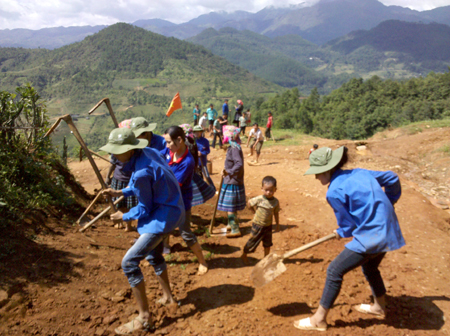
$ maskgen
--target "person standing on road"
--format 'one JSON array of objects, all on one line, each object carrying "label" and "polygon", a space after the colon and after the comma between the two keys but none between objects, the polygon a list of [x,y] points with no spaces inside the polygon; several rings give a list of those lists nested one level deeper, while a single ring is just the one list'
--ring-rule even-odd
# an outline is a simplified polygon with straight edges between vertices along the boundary
[{"label": "person standing on road", "polygon": [[175,175],[180,186],[185,210],[185,221],[179,227],[181,236],[187,245],[193,252],[197,258],[199,263],[198,275],[205,274],[208,270],[208,265],[203,255],[202,249],[190,227],[191,221],[191,212],[193,193],[192,184],[192,180],[195,168],[195,161],[186,144],[186,135],[184,130],[178,126],[170,126],[165,132],[164,136],[167,144],[167,148],[161,152]]},{"label": "person standing on road", "polygon": [[212,147],[214,150],[216,145],[216,141],[217,137],[219,141],[219,146],[221,149],[223,144],[222,139],[222,127],[221,123],[223,120],[224,119],[220,116],[215,120],[214,125],[214,135],[212,143]]},{"label": "person standing on road", "polygon": [[266,127],[265,135],[266,139],[272,138],[271,130],[273,123],[273,117],[271,112],[268,112],[268,119]]},{"label": "person standing on road", "polygon": [[161,300],[169,304],[174,303],[169,281],[166,262],[162,255],[163,241],[166,235],[184,222],[185,218],[183,201],[177,179],[159,152],[151,148],[146,148],[149,142],[144,139],[137,139],[132,131],[127,128],[117,128],[111,132],[107,144],[99,149],[115,155],[120,162],[124,163],[123,171],[131,172],[129,187],[121,190],[106,189],[101,193],[115,197],[136,195],[140,203],[125,214],[119,211],[111,215],[112,220],[122,220],[127,221],[138,220],[137,231],[141,235],[125,255],[122,261],[122,268],[128,280],[135,298],[138,304],[139,315],[133,320],[115,329],[116,334],[128,335],[138,330],[150,330],[153,326],[146,292],[144,278],[139,264],[144,258],[153,266],[163,293]]},{"label": "person standing on road", "polygon": [[237,215],[237,211],[243,210],[246,206],[246,198],[244,182],[244,172],[243,155],[239,137],[240,129],[233,126],[228,126],[229,135],[224,138],[224,142],[228,141],[230,145],[227,151],[224,168],[222,172],[223,180],[219,197],[217,210],[228,212],[228,226],[231,230],[231,232],[227,234],[227,238],[241,237],[241,233],[239,227],[239,223]]},{"label": "person standing on road", "polygon": [[226,119],[228,117],[229,113],[228,99],[226,99],[225,98],[224,103],[222,106],[222,117]]},{"label": "person standing on road", "polygon": [[391,171],[374,171],[362,169],[344,170],[340,169],[348,162],[347,148],[343,146],[333,151],[329,148],[325,147],[313,151],[309,157],[310,167],[304,175],[314,175],[324,185],[328,185],[326,199],[334,211],[339,228],[335,231],[336,237],[353,238],[350,242],[346,244],[345,249],[328,265],[326,281],[319,307],[313,316],[296,321],[294,325],[297,329],[326,331],[327,327],[326,318],[340,291],[344,275],[354,269],[360,266],[371,288],[374,301],[373,305],[363,304],[352,307],[358,312],[374,316],[385,317],[386,311],[385,295],[386,291],[380,272],[378,268],[387,252],[396,250],[405,245],[394,207],[401,195],[401,186],[398,175]]},{"label": "person standing on road", "polygon": [[244,108],[242,100],[237,100],[237,106],[235,106],[235,111],[236,109],[235,115],[233,120],[233,124],[237,127],[239,126],[239,118],[242,116]]},{"label": "person standing on road", "polygon": [[199,126],[201,126],[205,133],[207,131],[208,127],[208,122],[207,113],[205,112],[203,112],[203,116],[200,118],[199,122]]},{"label": "person standing on road", "polygon": [[195,104],[195,106],[193,110],[194,126],[198,125],[198,124],[200,117],[201,112],[199,108],[199,104]]},{"label": "person standing on road", "polygon": [[214,122],[218,116],[218,114],[216,110],[214,108],[213,104],[210,104],[210,106],[207,110],[206,112],[208,117],[208,121],[209,127],[210,137],[212,134],[213,126]]},{"label": "person standing on road", "polygon": [[254,150],[256,151],[256,161],[254,161],[258,164],[261,151],[264,141],[264,137],[260,128],[259,129],[259,124],[255,123],[249,133],[248,137],[247,146],[250,146],[250,152],[248,155],[250,158],[253,154]]}]

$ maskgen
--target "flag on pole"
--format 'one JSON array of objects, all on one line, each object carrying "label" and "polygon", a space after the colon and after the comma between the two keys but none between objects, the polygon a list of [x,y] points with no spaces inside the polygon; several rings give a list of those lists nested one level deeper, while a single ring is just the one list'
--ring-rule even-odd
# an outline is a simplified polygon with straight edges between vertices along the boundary
[{"label": "flag on pole", "polygon": [[174,111],[182,108],[181,99],[178,92],[177,93],[174,97],[171,103],[169,108],[166,113],[166,116],[169,117]]}]

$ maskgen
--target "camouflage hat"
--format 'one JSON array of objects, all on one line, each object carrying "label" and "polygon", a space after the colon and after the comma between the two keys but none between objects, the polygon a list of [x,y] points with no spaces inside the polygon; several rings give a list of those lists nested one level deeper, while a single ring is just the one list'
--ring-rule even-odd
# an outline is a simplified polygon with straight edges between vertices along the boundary
[{"label": "camouflage hat", "polygon": [[136,117],[131,120],[130,128],[134,133],[136,137],[140,136],[142,133],[146,132],[150,132],[154,130],[158,124],[154,123],[148,123],[148,122],[145,118],[141,117]]},{"label": "camouflage hat", "polygon": [[137,139],[134,133],[130,129],[126,128],[115,128],[110,134],[108,139],[108,143],[104,146],[99,149],[112,154],[122,154],[133,149],[137,149],[144,148],[148,145],[148,140],[144,139]]},{"label": "camouflage hat", "polygon": [[310,167],[304,175],[308,175],[319,174],[326,172],[332,169],[339,164],[343,156],[345,147],[343,145],[337,149],[333,151],[331,148],[325,147],[320,148],[312,152],[309,157]]}]

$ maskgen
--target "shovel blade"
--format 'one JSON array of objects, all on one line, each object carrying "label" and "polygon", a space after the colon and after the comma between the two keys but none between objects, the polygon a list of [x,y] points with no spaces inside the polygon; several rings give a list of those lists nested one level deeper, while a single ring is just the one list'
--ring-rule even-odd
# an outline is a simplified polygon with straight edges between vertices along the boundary
[{"label": "shovel blade", "polygon": [[227,228],[223,228],[215,230],[210,233],[211,236],[226,236],[227,232]]},{"label": "shovel blade", "polygon": [[257,263],[253,269],[251,276],[252,281],[255,287],[261,287],[270,282],[280,275],[286,271],[286,267],[283,262],[283,257],[274,253],[272,253],[267,256]]}]

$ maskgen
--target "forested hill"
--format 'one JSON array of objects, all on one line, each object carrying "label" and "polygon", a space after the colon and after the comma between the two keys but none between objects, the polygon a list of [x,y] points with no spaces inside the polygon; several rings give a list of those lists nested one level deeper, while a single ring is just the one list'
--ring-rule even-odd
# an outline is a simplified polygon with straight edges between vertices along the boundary
[{"label": "forested hill", "polygon": [[367,31],[359,31],[353,32],[341,38],[326,44],[336,51],[348,54],[359,48],[366,46],[370,46],[379,51],[389,51],[409,54],[415,61],[426,61],[431,60],[446,61],[450,61],[450,26],[442,24],[434,23],[429,24],[406,22],[395,20],[391,20],[380,23],[377,27]]},{"label": "forested hill", "polygon": [[[128,24],[120,23],[111,26],[79,42],[51,51],[39,49],[32,50],[8,48],[0,48],[0,84],[3,89],[13,91],[17,86],[29,81],[47,101],[51,116],[73,113],[86,115],[88,110],[102,98],[109,97],[120,120],[135,116],[144,115],[147,119],[159,123],[159,130],[178,121],[178,116],[187,115],[191,116],[194,102],[199,102],[204,111],[209,103],[221,104],[224,97],[248,101],[268,93],[281,91],[281,87],[259,78],[245,70],[234,65],[222,58],[214,55],[203,47],[188,42],[162,36]],[[80,125],[94,146],[103,142],[112,126],[110,119],[101,121],[94,118]],[[169,120],[163,115],[176,91],[179,92],[185,109]]]}]

